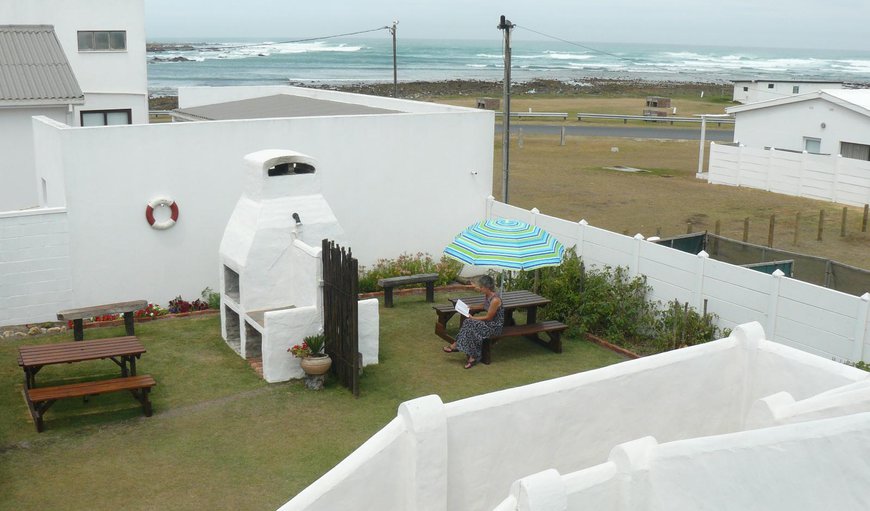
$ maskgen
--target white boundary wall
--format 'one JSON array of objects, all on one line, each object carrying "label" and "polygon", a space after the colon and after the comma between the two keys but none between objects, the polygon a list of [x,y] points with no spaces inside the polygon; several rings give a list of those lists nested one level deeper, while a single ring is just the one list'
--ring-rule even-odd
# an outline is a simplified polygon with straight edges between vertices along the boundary
[{"label": "white boundary wall", "polygon": [[870,203],[870,162],[850,158],[759,148],[711,143],[708,178],[709,183],[750,187],[778,193],[859,206]]},{"label": "white boundary wall", "polygon": [[[437,258],[456,233],[485,214],[484,198],[491,194],[493,112],[462,108],[417,106],[415,102],[333,93],[323,97],[404,110],[396,114],[182,123],[84,128],[70,128],[46,118],[33,119],[36,166],[40,177],[46,180],[47,206],[65,208],[71,285],[66,287],[65,308],[136,299],[164,304],[179,294],[192,300],[207,286],[218,289],[218,246],[231,213],[240,196],[244,177],[242,156],[263,149],[289,149],[310,155],[319,161],[325,197],[346,232],[350,247],[362,266],[383,258],[396,258],[402,253],[428,252]],[[152,230],[144,218],[147,202],[160,195],[176,200],[181,214],[176,226],[164,231]],[[26,316],[0,317],[0,325],[53,320],[58,309],[53,296]],[[15,289],[15,293],[31,296],[43,292],[35,285],[30,289]],[[0,251],[20,241],[4,239]],[[4,286],[0,291],[0,299],[11,299]]]},{"label": "white boundary wall", "polygon": [[63,207],[28,211],[0,213],[0,325],[29,323],[36,317],[55,321],[57,311],[68,308],[72,300],[71,267],[69,253],[69,231],[66,211]]},{"label": "white boundary wall", "polygon": [[[783,421],[773,418],[774,413],[791,406],[791,422],[800,422],[793,405],[816,399],[813,415],[802,420],[823,418],[870,410],[870,398],[837,401],[845,394],[870,387],[866,372],[765,340],[763,329],[757,323],[737,327],[729,338],[586,372],[444,404],[437,396],[427,396],[403,403],[395,419],[334,468],[283,506],[280,511],[351,509],[364,502],[369,509],[464,510],[492,509],[502,502],[513,481],[544,470],[567,474],[608,462],[608,454],[614,446],[650,435],[664,443],[778,425]],[[761,401],[776,392],[787,395],[791,403],[772,403]],[[741,462],[760,459],[765,453],[760,448],[738,458]],[[503,507],[498,509],[564,509],[547,500],[541,507]],[[825,465],[834,464],[839,457],[849,453],[825,453]],[[727,459],[710,468],[725,478]],[[596,475],[599,480],[613,480],[613,469]],[[623,491],[617,480],[607,492]],[[767,491],[788,491],[788,484]],[[586,509],[611,509],[608,505]],[[543,492],[552,495],[565,489]]]},{"label": "white boundary wall", "polygon": [[785,277],[771,275],[707,258],[706,254],[694,255],[645,241],[642,235],[630,237],[593,227],[582,221],[576,223],[511,206],[489,199],[488,214],[492,217],[516,218],[541,227],[553,234],[567,247],[574,247],[585,263],[594,266],[627,267],[631,275],[644,275],[652,289],[652,299],[664,303],[676,299],[702,311],[706,300],[708,312],[718,314],[720,327],[731,328],[738,324],[755,321],[764,325],[768,339],[827,358],[870,361],[870,292],[858,297]]}]

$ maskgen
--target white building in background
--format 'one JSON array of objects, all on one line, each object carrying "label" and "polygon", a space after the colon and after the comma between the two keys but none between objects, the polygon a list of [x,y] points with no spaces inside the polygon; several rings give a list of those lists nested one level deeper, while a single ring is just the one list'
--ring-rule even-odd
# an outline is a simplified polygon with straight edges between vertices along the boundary
[{"label": "white building in background", "polygon": [[733,93],[733,101],[746,104],[813,92],[823,89],[841,89],[845,86],[843,82],[827,81],[774,80],[737,80],[732,82],[734,86]]},{"label": "white building in background", "polygon": [[734,145],[711,144],[708,178],[710,183],[752,187],[780,193],[861,206],[870,202],[870,89],[826,89],[815,92],[726,108],[726,112],[735,115]]},{"label": "white building in background", "polygon": [[143,0],[3,0],[0,4],[0,153],[4,155],[0,168],[3,185],[0,189],[0,212],[45,205],[43,186],[35,177],[31,117],[41,115],[71,126],[94,126],[139,123],[147,123],[148,107]]}]

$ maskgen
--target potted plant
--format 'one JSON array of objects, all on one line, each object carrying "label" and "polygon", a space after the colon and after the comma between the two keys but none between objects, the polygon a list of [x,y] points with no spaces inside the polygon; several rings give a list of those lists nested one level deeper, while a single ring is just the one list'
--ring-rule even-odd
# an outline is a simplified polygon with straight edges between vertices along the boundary
[{"label": "potted plant", "polygon": [[305,337],[301,345],[294,345],[287,350],[294,356],[301,359],[300,364],[304,372],[309,376],[316,376],[325,374],[329,371],[332,362],[330,357],[323,352],[325,345],[325,338],[323,334],[319,334]]}]

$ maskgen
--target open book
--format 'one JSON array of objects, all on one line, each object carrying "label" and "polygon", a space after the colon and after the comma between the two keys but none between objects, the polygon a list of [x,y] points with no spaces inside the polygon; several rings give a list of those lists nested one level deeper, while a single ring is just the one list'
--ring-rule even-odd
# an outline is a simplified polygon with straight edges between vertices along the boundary
[{"label": "open book", "polygon": [[470,317],[470,309],[468,305],[460,299],[457,299],[454,307],[456,311],[466,317]]}]

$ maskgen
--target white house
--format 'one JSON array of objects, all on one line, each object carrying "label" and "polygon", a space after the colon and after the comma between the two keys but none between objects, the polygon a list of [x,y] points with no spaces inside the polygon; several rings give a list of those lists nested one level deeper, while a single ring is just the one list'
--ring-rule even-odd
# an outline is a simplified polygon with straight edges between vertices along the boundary
[{"label": "white house", "polygon": [[843,82],[829,81],[772,80],[762,80],[736,80],[732,82],[734,86],[733,93],[733,101],[746,104],[813,92],[822,89],[841,89],[845,86]]},{"label": "white house", "polygon": [[726,108],[727,113],[735,115],[734,145],[711,144],[709,170],[705,175],[710,183],[752,187],[780,193],[861,206],[870,202],[870,89],[826,89],[815,92]]},{"label": "white house", "polygon": [[[43,115],[71,126],[91,126],[140,123],[147,123],[148,109],[143,0],[4,0],[0,5],[0,38],[0,142],[3,158],[0,168],[4,186],[0,190],[0,211],[23,209],[45,204],[45,196],[34,174],[31,116]],[[27,71],[34,73],[33,80],[27,79]]]}]

